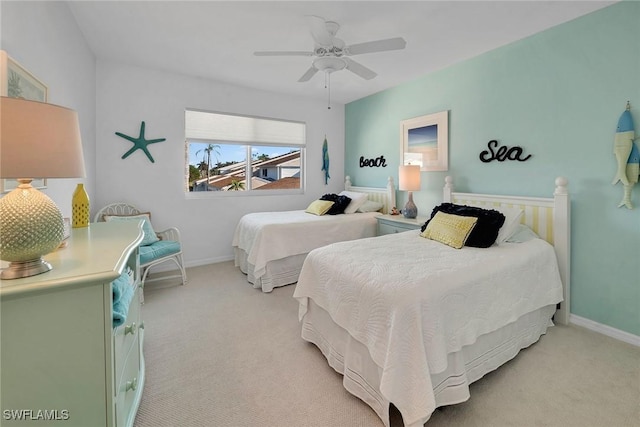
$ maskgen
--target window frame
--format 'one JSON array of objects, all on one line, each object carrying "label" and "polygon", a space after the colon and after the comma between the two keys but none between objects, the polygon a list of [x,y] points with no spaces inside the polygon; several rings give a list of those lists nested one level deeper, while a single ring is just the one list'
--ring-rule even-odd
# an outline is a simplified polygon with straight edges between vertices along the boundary
[{"label": "window frame", "polygon": [[[306,122],[274,118],[270,117],[254,116],[187,108],[185,110],[185,160],[184,164],[185,168],[184,189],[185,198],[190,199],[201,199],[223,197],[239,197],[262,196],[295,195],[304,194],[306,189],[306,148],[307,144],[306,137]],[[299,148],[300,152],[300,187],[293,189],[275,189],[269,190],[251,189],[240,191],[189,191],[189,186],[190,152],[189,148],[191,143],[222,145],[229,145],[244,146],[246,150],[245,171],[245,176],[249,177],[253,175],[251,158],[254,147],[275,147],[280,146],[288,148]],[[186,117],[189,111],[227,116],[232,116],[244,118],[293,123],[303,125],[304,135],[304,144],[288,143],[277,143],[246,141],[230,141],[217,139],[195,138],[187,138]]]}]

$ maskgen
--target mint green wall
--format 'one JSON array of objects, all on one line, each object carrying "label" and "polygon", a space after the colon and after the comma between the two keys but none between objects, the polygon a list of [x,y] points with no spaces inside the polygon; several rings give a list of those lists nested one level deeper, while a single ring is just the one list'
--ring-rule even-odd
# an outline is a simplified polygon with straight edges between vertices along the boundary
[{"label": "mint green wall", "polygon": [[[381,186],[390,174],[397,181],[399,158],[399,121],[449,109],[449,170],[445,172],[422,172],[422,190],[413,195],[422,215],[428,215],[434,205],[441,201],[441,189],[445,175],[453,175],[456,190],[501,194],[552,196],[555,176],[567,176],[572,199],[572,313],[640,336],[640,185],[636,186],[633,198],[636,209],[616,208],[623,195],[622,185],[611,186],[615,170],[613,139],[618,119],[629,99],[638,136],[640,128],[640,2],[623,2],[413,81],[348,104],[345,110],[345,171],[356,185]],[[491,139],[497,139],[502,145],[521,146],[534,157],[525,162],[481,162],[477,157]],[[376,157],[381,155],[387,159],[388,168],[359,168],[359,156]],[[398,206],[404,205],[406,194],[398,192]]]}]

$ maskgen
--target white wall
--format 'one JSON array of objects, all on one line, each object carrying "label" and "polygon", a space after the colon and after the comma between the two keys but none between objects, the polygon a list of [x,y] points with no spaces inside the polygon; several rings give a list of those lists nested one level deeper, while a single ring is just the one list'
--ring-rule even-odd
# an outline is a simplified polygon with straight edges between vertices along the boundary
[{"label": "white wall", "polygon": [[1,21],[0,48],[49,87],[48,102],[64,106],[76,110],[79,116],[82,141],[87,175],[85,179],[58,179],[48,180],[48,188],[43,191],[57,203],[64,216],[71,217],[71,197],[77,183],[84,182],[90,196],[95,194],[95,101],[95,57],[87,45],[66,3],[60,2],[13,2],[1,1],[0,6]]},{"label": "white wall", "polygon": [[[343,188],[344,174],[344,105],[334,104],[329,111],[325,102],[248,89],[221,83],[106,61],[98,60],[97,65],[96,185],[94,194],[90,194],[94,214],[100,206],[119,201],[135,204],[140,209],[151,212],[154,228],[159,229],[175,226],[180,229],[184,243],[185,263],[190,266],[232,259],[233,252],[231,245],[234,229],[240,217],[248,212],[299,209],[304,209],[311,201],[328,192],[338,192]],[[184,191],[184,111],[189,108],[300,121],[306,122],[307,136],[306,165],[306,191],[302,195],[234,197],[230,196],[207,199],[186,199]],[[124,160],[120,157],[132,147],[132,143],[115,135],[115,131],[137,137],[142,120],[146,123],[146,139],[166,138],[166,141],[148,146],[155,163],[151,163],[140,149]],[[322,144],[326,134],[328,140],[331,160],[329,185],[325,187],[322,170]]]}]

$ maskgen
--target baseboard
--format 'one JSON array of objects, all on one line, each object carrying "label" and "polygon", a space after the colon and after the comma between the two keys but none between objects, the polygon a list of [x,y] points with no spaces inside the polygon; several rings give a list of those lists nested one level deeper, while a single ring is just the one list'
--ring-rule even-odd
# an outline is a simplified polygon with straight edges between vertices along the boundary
[{"label": "baseboard", "polygon": [[[197,260],[185,261],[185,268],[196,267],[211,264],[230,261],[234,260],[234,255],[228,255],[222,257],[199,259]],[[168,262],[170,263],[163,263],[153,267],[150,273],[158,273],[176,270],[179,269],[175,263]]]},{"label": "baseboard", "polygon": [[640,347],[640,336],[635,335],[609,326],[578,316],[570,313],[570,323],[583,327],[613,338],[636,346]]},{"label": "baseboard", "polygon": [[225,256],[194,260],[189,261],[185,262],[185,267],[194,267],[211,264],[230,261],[234,260],[234,255],[227,255]]}]

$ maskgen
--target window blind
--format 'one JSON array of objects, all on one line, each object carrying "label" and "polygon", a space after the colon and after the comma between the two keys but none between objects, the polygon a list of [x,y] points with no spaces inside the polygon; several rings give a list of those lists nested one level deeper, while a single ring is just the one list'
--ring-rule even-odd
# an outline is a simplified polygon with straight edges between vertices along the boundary
[{"label": "window blind", "polygon": [[208,140],[227,142],[257,143],[262,144],[291,146],[293,145],[304,146],[306,142],[305,124],[297,122],[241,116],[192,110],[185,110],[185,135],[187,139]]}]

